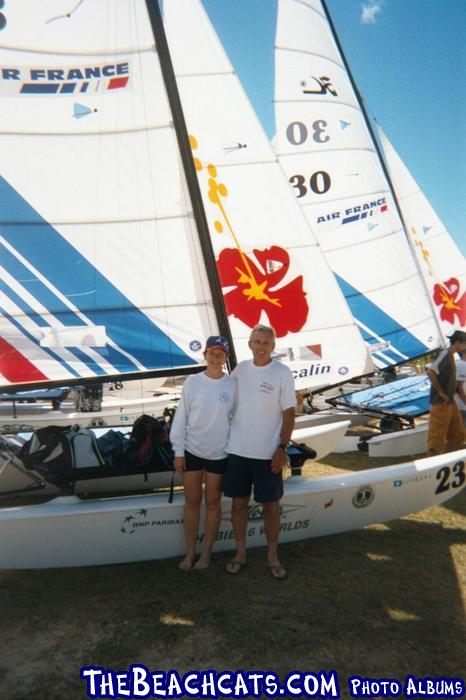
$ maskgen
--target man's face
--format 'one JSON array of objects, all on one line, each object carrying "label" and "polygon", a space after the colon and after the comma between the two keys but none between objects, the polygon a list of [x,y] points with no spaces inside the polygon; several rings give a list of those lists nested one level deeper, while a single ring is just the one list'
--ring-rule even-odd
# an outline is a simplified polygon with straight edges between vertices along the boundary
[{"label": "man's face", "polygon": [[249,342],[249,346],[252,352],[254,364],[259,366],[268,364],[271,359],[271,354],[275,346],[275,342],[273,336],[268,333],[260,331],[256,331]]}]

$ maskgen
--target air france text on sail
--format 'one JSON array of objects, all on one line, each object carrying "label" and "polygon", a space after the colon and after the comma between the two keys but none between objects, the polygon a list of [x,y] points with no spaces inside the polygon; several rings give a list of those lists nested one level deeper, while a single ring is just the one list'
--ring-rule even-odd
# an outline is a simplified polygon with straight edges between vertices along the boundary
[{"label": "air france text on sail", "polygon": [[1,90],[2,94],[10,94],[14,95],[23,94],[29,95],[66,94],[101,92],[105,90],[126,87],[128,83],[130,70],[129,61],[86,65],[50,66],[0,66]]}]

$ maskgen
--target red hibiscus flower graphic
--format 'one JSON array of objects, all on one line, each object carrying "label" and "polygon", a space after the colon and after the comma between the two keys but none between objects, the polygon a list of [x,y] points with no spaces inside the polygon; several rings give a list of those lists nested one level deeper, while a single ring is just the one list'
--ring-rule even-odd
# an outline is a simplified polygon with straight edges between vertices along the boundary
[{"label": "red hibiscus flower graphic", "polygon": [[235,287],[224,294],[227,313],[236,317],[252,329],[259,322],[262,311],[267,314],[270,324],[275,329],[277,337],[282,337],[291,332],[297,332],[302,328],[308,316],[309,308],[303,288],[303,277],[299,276],[283,287],[276,287],[284,278],[289,268],[289,254],[282,248],[273,245],[270,249],[253,251],[261,269],[244,253],[237,249],[225,249],[220,253],[217,263],[221,287]]},{"label": "red hibiscus flower graphic", "polygon": [[451,278],[442,284],[437,284],[434,286],[433,299],[436,305],[441,306],[440,313],[441,320],[454,325],[458,322],[463,326],[466,324],[466,292],[461,295],[459,280],[455,278]]}]

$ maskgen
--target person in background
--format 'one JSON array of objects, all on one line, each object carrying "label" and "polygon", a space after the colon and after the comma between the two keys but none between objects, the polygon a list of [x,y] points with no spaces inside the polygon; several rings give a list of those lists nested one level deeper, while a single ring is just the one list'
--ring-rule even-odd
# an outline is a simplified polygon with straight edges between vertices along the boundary
[{"label": "person in background", "polygon": [[[210,563],[211,550],[215,542],[221,518],[221,485],[227,461],[226,449],[231,414],[233,409],[236,383],[234,379],[224,373],[223,368],[227,359],[229,348],[227,339],[221,336],[212,336],[207,339],[204,354],[207,366],[204,372],[190,376],[183,385],[182,394],[171,428],[170,437],[175,453],[174,468],[182,477],[185,495],[184,518],[184,530],[187,552],[178,567],[185,571],[207,569]],[[204,494],[205,506],[205,524],[202,553],[195,564],[195,559],[204,482],[205,488]]]},{"label": "person in background", "polygon": [[455,400],[462,416],[464,430],[466,433],[466,396],[465,392],[466,372],[466,349],[459,352],[459,356],[456,361],[456,368],[457,390],[455,396]]},{"label": "person in background", "polygon": [[294,427],[295,399],[294,378],[289,368],[271,357],[275,344],[275,331],[268,326],[258,325],[251,332],[249,344],[254,359],[241,362],[231,374],[237,379],[237,397],[231,425],[227,450],[229,454],[228,464],[224,480],[224,495],[233,498],[231,516],[236,542],[236,555],[227,564],[225,569],[228,574],[237,575],[247,563],[246,536],[248,521],[248,507],[252,489],[254,486],[254,500],[262,504],[267,545],[267,559],[271,577],[282,580],[288,574],[278,559],[278,542],[280,527],[280,500],[283,494],[282,470],[288,464],[287,447]]},{"label": "person in background", "polygon": [[464,439],[462,418],[454,397],[457,390],[456,365],[454,359],[455,353],[459,353],[466,349],[466,333],[457,329],[449,338],[451,347],[442,351],[434,362],[429,367],[427,374],[431,382],[430,401],[431,407],[429,421],[427,444],[428,456],[435,455],[459,449],[463,446]]}]

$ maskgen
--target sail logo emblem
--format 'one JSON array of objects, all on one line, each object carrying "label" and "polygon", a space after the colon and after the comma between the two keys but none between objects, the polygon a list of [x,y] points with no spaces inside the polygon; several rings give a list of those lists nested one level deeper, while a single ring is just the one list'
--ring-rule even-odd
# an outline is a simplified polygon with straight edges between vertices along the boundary
[{"label": "sail logo emblem", "polygon": [[333,222],[344,225],[360,221],[365,219],[388,211],[388,206],[385,197],[374,200],[342,210],[331,212],[318,216],[316,222],[318,224]]},{"label": "sail logo emblem", "polygon": [[463,327],[466,323],[466,292],[462,292],[459,280],[453,277],[440,284],[438,283],[434,285],[433,294],[433,300],[436,305],[440,307],[440,316],[441,320],[454,326],[457,322]]},{"label": "sail logo emblem", "polygon": [[[225,184],[218,181],[217,168],[211,164],[204,166],[198,157],[194,156],[194,164],[197,172],[206,175],[208,179],[208,200],[215,208],[215,214],[219,217],[213,222],[216,233],[224,235],[226,231],[231,237],[235,247],[222,249],[217,260],[217,265],[221,287],[228,290],[224,294],[224,301],[228,315],[236,317],[250,328],[254,328],[260,321],[262,314],[265,313],[278,338],[286,336],[289,332],[298,332],[303,328],[309,313],[309,307],[303,285],[303,276],[299,275],[283,286],[279,286],[287,275],[291,265],[290,256],[285,249],[277,245],[261,250],[256,249],[246,255],[236,234],[226,208],[225,201],[228,197],[228,190]],[[190,143],[193,153],[198,147],[197,139],[190,134]]]},{"label": "sail logo emblem", "polygon": [[129,85],[129,61],[115,63],[106,63],[100,64],[45,67],[41,66],[1,67],[0,72],[0,90],[1,94],[14,96],[19,94],[24,95],[57,95],[64,96],[69,95],[102,93],[111,90],[125,88]]},{"label": "sail logo emblem", "polygon": [[[311,94],[324,95],[329,94],[335,97],[339,95],[337,91],[332,85],[331,77],[326,76],[322,76],[318,77],[312,75],[311,78],[317,86],[317,89],[305,89],[302,90],[303,94]],[[302,82],[301,84],[303,88],[306,84],[306,82]]]}]

